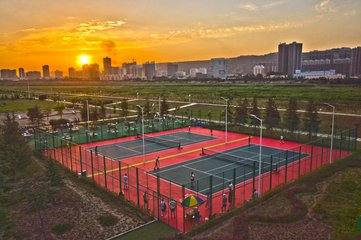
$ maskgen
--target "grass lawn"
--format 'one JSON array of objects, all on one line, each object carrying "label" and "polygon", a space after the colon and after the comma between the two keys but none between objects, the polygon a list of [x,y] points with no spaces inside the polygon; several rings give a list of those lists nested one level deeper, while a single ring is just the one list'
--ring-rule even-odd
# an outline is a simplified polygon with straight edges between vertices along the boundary
[{"label": "grass lawn", "polygon": [[26,100],[23,99],[19,100],[1,100],[0,103],[0,113],[13,112],[26,112],[28,109],[33,107],[37,105],[41,110],[50,110],[54,108],[57,104],[57,103],[52,102],[48,101],[32,100]]},{"label": "grass lawn", "polygon": [[168,226],[164,224],[159,222],[155,222],[144,227],[129,233],[118,238],[115,240],[137,240],[141,239],[148,240],[157,240],[165,237],[170,236],[176,233],[176,231]]}]

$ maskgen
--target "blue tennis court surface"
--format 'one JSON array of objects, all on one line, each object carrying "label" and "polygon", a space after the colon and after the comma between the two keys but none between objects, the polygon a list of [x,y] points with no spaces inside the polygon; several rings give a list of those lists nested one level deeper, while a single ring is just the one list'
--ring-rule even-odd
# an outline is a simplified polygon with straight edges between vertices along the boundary
[{"label": "blue tennis court surface", "polygon": [[[231,181],[233,183],[234,176],[236,184],[247,180],[253,177],[253,175],[258,173],[259,145],[250,145],[248,146],[240,147],[222,152],[216,152],[205,149],[202,157],[182,163],[159,169],[161,170],[150,172],[153,174],[173,182],[179,185],[183,185],[187,188],[191,189],[203,194],[208,194],[210,191],[210,176],[212,176],[212,192],[216,192],[226,188]],[[262,146],[262,173],[267,172],[271,170],[275,170],[284,165],[303,158],[307,156],[307,154],[282,150],[270,147]],[[195,175],[195,181],[191,184],[190,177],[192,171]]]},{"label": "blue tennis court surface", "polygon": [[[188,132],[177,132],[175,133],[167,134],[155,137],[145,137],[145,152],[146,154],[164,150],[172,148],[175,148],[179,146],[183,146],[201,142],[215,139],[214,137]],[[115,160],[119,160],[133,156],[142,155],[143,151],[142,138],[141,137],[131,141],[111,144],[97,147],[96,151],[100,154]],[[89,149],[95,151],[95,148],[91,148]]]}]

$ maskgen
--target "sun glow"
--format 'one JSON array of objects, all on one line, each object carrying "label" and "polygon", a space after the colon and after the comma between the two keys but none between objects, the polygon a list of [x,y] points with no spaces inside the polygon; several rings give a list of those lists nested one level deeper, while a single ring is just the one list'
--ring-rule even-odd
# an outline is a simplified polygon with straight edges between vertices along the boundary
[{"label": "sun glow", "polygon": [[82,65],[89,64],[91,60],[91,57],[89,55],[85,54],[82,54],[78,56],[77,59],[78,64],[82,66]]}]

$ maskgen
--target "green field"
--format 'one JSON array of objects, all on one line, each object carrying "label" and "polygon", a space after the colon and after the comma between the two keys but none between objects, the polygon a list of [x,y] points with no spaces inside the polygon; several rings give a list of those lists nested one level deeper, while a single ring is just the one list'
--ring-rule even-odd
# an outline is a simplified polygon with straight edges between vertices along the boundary
[{"label": "green field", "polygon": [[54,108],[57,104],[57,103],[52,102],[48,101],[32,100],[19,99],[21,100],[0,100],[0,113],[21,112],[25,112],[30,108],[37,106],[42,110],[50,110]]},{"label": "green field", "polygon": [[137,240],[141,239],[152,240],[156,240],[174,235],[176,232],[175,230],[164,224],[159,222],[155,222],[139,229],[124,235],[118,238],[115,239],[118,240]]}]

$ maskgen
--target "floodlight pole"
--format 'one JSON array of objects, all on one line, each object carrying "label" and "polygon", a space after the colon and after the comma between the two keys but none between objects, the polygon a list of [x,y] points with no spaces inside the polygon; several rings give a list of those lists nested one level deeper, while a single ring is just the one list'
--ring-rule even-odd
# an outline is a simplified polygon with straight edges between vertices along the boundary
[{"label": "floodlight pole", "polygon": [[87,120],[87,128],[89,131],[89,104],[87,99],[86,102],[86,106]]},{"label": "floodlight pole", "polygon": [[160,117],[161,109],[161,96],[159,96],[158,99],[158,103],[159,107],[158,105],[159,109],[159,115]]},{"label": "floodlight pole", "polygon": [[136,93],[137,97],[136,99],[138,100],[139,98],[139,92]]},{"label": "floodlight pole", "polygon": [[228,103],[229,99],[222,97],[221,98],[226,102],[225,115],[225,141],[227,144],[228,140]]},{"label": "floodlight pole", "polygon": [[330,164],[332,164],[332,160],[333,146],[334,130],[335,114],[335,106],[332,105],[328,103],[324,103],[324,105],[326,105],[332,108],[333,109],[332,116],[332,124],[331,137],[330,150],[330,154],[329,158]]},{"label": "floodlight pole", "polygon": [[260,189],[261,187],[261,177],[262,159],[262,138],[263,124],[263,120],[255,115],[254,114],[250,114],[250,116],[260,121],[260,135],[259,152],[259,166],[258,177],[259,175],[258,184],[258,194],[260,197],[261,193]]},{"label": "floodlight pole", "polygon": [[143,163],[143,167],[145,164],[145,142],[144,127],[144,107],[142,107],[139,105],[136,106],[140,109],[141,109],[142,119],[142,147]]},{"label": "floodlight pole", "polygon": [[189,103],[191,103],[191,94],[188,95],[189,99]]}]

